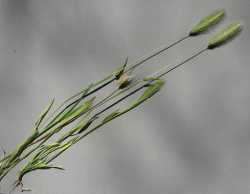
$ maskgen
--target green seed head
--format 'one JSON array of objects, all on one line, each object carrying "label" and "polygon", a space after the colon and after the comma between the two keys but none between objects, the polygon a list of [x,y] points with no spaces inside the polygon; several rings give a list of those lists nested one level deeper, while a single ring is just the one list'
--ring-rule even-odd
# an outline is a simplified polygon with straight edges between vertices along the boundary
[{"label": "green seed head", "polygon": [[212,49],[216,47],[220,46],[225,43],[229,40],[233,38],[235,36],[241,31],[242,27],[241,23],[237,22],[230,24],[228,27],[218,33],[214,36],[209,39],[208,46],[209,49]]},{"label": "green seed head", "polygon": [[193,27],[189,34],[191,36],[199,35],[200,34],[204,32],[214,25],[218,23],[225,15],[225,10],[221,9],[223,10],[217,10],[213,12],[209,15],[204,18],[197,24]]}]

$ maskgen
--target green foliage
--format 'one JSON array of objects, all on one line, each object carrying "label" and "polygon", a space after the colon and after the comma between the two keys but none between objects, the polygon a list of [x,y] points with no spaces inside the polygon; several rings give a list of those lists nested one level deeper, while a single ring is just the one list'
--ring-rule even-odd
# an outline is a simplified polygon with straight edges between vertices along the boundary
[{"label": "green foliage", "polygon": [[143,94],[133,103],[132,104],[128,109],[125,110],[128,111],[136,107],[145,101],[150,98],[158,92],[159,92],[161,88],[162,88],[165,83],[165,81],[161,79],[157,79],[153,81],[149,81],[149,83],[145,86],[147,87]]},{"label": "green foliage", "polygon": [[[188,37],[200,34],[219,22],[225,15],[225,10],[217,10],[201,20],[198,24],[194,26],[189,35],[171,44],[159,49],[155,50],[134,63],[131,63],[127,68],[128,58],[126,58],[125,63],[120,67],[102,79],[92,83],[85,89],[75,94],[61,103],[53,113],[52,111],[55,101],[53,99],[39,117],[35,124],[35,130],[15,149],[0,160],[0,181],[16,166],[21,162],[28,158],[24,166],[20,171],[18,177],[19,184],[25,174],[38,170],[45,170],[56,169],[63,170],[62,166],[53,165],[52,162],[65,151],[70,148],[75,144],[104,125],[119,117],[137,107],[158,93],[166,83],[161,78],[178,67],[197,57],[202,53],[209,50],[205,48],[194,55],[174,66],[167,66],[169,69],[165,67],[159,71],[156,71],[153,75],[142,78],[133,79],[130,75],[135,68],[161,53],[183,41]],[[221,45],[229,40],[237,34],[241,29],[241,23],[234,23],[214,36],[209,40],[208,48],[211,49]],[[142,90],[144,90],[142,94],[136,99],[123,108],[119,107],[107,115],[107,112],[124,100]],[[100,94],[95,93],[101,91],[107,86],[111,84],[115,80],[119,85],[107,96]],[[97,96],[98,102],[94,103]]]},{"label": "green foliage", "polygon": [[120,113],[119,109],[118,109],[114,111],[104,118],[102,122],[105,123],[106,123],[112,120],[113,119],[114,119],[117,115],[118,117],[121,112]]},{"label": "green foliage", "polygon": [[102,124],[104,124],[111,121],[116,118],[126,113],[135,108],[141,104],[145,101],[150,98],[158,92],[159,92],[161,88],[162,88],[165,83],[166,82],[160,79],[157,79],[153,81],[152,80],[148,82],[148,83],[143,86],[147,88],[146,89],[140,97],[132,103],[126,108],[122,110],[117,109],[103,119]]},{"label": "green foliage", "polygon": [[42,112],[35,124],[35,128],[37,131],[40,125],[43,121],[45,117],[46,117],[48,113],[51,109],[55,101],[55,99],[53,99],[49,104],[44,111],[45,112]]}]

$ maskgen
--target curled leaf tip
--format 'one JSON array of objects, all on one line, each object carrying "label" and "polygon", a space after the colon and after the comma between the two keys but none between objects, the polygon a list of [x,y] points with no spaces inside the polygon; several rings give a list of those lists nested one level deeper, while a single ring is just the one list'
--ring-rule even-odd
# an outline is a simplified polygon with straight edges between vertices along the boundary
[{"label": "curled leaf tip", "polygon": [[193,27],[189,34],[191,36],[199,35],[207,30],[211,27],[218,23],[218,22],[222,20],[222,19],[225,15],[225,10],[223,9],[220,9],[213,11],[211,14],[205,17],[198,23]]},{"label": "curled leaf tip", "polygon": [[126,57],[125,61],[121,68],[119,68],[118,72],[115,73],[115,77],[117,81],[123,74],[128,63],[128,57]]},{"label": "curled leaf tip", "polygon": [[240,22],[237,22],[230,24],[228,27],[223,30],[219,32],[214,36],[209,39],[208,45],[208,49],[212,49],[216,47],[220,46],[230,40],[238,34],[242,29],[242,24]]}]

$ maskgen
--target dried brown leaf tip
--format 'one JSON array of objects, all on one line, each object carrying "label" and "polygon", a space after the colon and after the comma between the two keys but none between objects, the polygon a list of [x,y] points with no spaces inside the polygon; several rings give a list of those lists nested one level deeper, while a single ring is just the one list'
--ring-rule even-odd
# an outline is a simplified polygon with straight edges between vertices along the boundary
[{"label": "dried brown leaf tip", "polygon": [[119,89],[123,89],[126,88],[132,81],[133,79],[134,78],[126,73],[123,73],[117,81],[117,86],[118,84]]},{"label": "dried brown leaf tip", "polygon": [[123,89],[127,87],[131,82],[133,79],[132,75],[131,77],[128,73],[126,73],[125,69],[128,63],[128,56],[125,61],[125,62],[121,68],[117,73],[115,76],[117,81],[117,86],[118,84],[119,89]]},{"label": "dried brown leaf tip", "polygon": [[123,63],[122,68],[121,66],[115,75],[116,80],[120,80],[119,79],[125,71],[125,69],[128,63],[128,57],[127,57],[124,64]]}]

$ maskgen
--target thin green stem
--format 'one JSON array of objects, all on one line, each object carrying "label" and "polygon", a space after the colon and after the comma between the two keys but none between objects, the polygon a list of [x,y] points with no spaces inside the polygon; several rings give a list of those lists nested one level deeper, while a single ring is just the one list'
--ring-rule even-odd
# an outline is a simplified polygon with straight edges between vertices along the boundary
[{"label": "thin green stem", "polygon": [[137,61],[128,66],[127,70],[125,72],[131,71],[133,70],[142,64],[155,57],[156,56],[157,56],[167,50],[173,47],[187,39],[191,37],[192,36],[189,35],[185,36],[176,41],[169,45],[165,46],[164,46],[153,51],[149,54],[144,56]]},{"label": "thin green stem", "polygon": [[[119,99],[113,103],[97,113],[93,116],[93,118],[99,116],[108,110],[112,108],[118,104],[141,90],[146,87],[154,81],[152,80],[148,81],[145,82],[147,83],[143,82],[145,83],[141,86],[132,91],[123,97]],[[168,73],[183,65],[193,59],[197,57],[207,50],[208,49],[202,49],[202,50],[188,58],[182,62],[178,64],[173,66],[168,70],[162,73],[155,78],[158,78],[165,76]],[[110,119],[108,122],[102,122],[84,134],[79,136],[74,142],[74,143],[67,148],[68,149],[76,143],[80,141],[82,139],[96,131],[102,126],[111,121]],[[66,149],[54,155],[49,161],[50,162],[51,162],[63,153]],[[120,116],[124,114],[129,111],[130,110],[123,112]]]},{"label": "thin green stem", "polygon": [[[169,45],[159,48],[144,56],[138,60],[130,64],[126,70],[125,71],[125,72],[129,72],[134,70],[134,69],[138,67],[147,61],[157,56],[167,50],[173,47],[187,39],[191,37],[190,35],[187,35]],[[113,72],[112,74],[108,76],[102,80],[96,83],[94,86],[97,86],[102,83],[103,84],[86,94],[79,98],[75,100],[66,106],[58,115],[64,111],[72,105],[91,95],[92,94],[105,87],[112,83],[112,82],[116,80],[117,79],[113,76],[114,74]],[[65,101],[58,109],[61,109],[64,104],[65,104],[74,98],[80,95],[83,92],[79,92]],[[52,120],[54,121],[56,118]],[[105,82],[106,81],[108,82]],[[104,82],[106,83],[103,83]]]},{"label": "thin green stem", "polygon": [[[180,39],[167,46],[162,47],[157,49],[153,51],[149,54],[144,56],[140,59],[133,63],[129,65],[125,72],[133,71],[133,70],[141,65],[147,61],[158,55],[167,50],[173,47],[187,39],[191,37],[192,36],[187,35]],[[113,74],[111,74],[104,79],[96,83],[95,85],[99,85],[100,83],[104,83],[103,84],[91,91],[83,95],[79,98],[75,100],[62,109],[58,115],[59,115],[69,108],[71,106],[78,103],[85,98],[96,92],[101,89],[107,86],[111,83],[117,79],[115,77],[112,79],[111,80]],[[57,115],[48,125],[48,127],[43,130],[40,134],[39,137],[41,136],[49,130],[54,126],[60,122],[60,120],[54,123],[53,122],[59,117]],[[96,105],[93,109],[101,105],[106,102],[104,101],[99,104]],[[71,97],[67,100],[64,102],[69,102],[70,98],[71,99],[73,98]],[[77,94],[73,96],[74,97],[78,95],[78,94]],[[83,92],[79,93],[79,94],[83,94],[81,93]],[[58,107],[61,108],[62,106]],[[49,124],[51,124],[52,122],[52,125]]]},{"label": "thin green stem", "polygon": [[198,52],[192,56],[188,58],[179,64],[172,67],[166,71],[161,73],[161,74],[156,77],[156,78],[160,78],[164,76],[170,72],[176,69],[177,68],[181,67],[181,66],[190,61],[199,56],[203,53],[209,49],[206,48],[204,49],[203,49]]},{"label": "thin green stem", "polygon": [[[14,163],[12,167],[12,168],[25,159],[33,153],[40,147],[50,139],[55,133],[53,133],[53,131],[51,132],[44,137],[46,138],[41,139],[42,141],[36,146],[27,153],[22,157],[19,159],[18,163]],[[97,104],[95,105],[95,109],[96,108],[104,102],[111,96],[116,92],[119,90],[116,90],[113,92],[108,96],[101,101]],[[69,137],[70,137],[70,133],[64,137],[64,141],[65,140]],[[74,120],[75,120],[81,116],[73,118],[71,119]],[[92,109],[87,112],[89,113],[94,109]],[[57,130],[57,129],[58,128],[54,129]],[[82,117],[82,114],[81,115]]]},{"label": "thin green stem", "polygon": [[[115,91],[113,92],[102,101],[97,104],[95,104],[97,105],[88,111],[90,111],[109,101],[120,95],[130,89],[136,86],[141,83],[145,83],[143,85],[133,91],[115,102],[94,115],[92,118],[96,118],[97,117],[114,106],[127,98],[135,93],[139,91],[149,84],[151,82],[146,82],[142,80],[137,80],[132,86],[125,89],[119,92],[118,94],[114,95],[117,92]],[[197,57],[207,50],[208,49],[204,49],[186,59],[182,62],[176,65],[170,66],[171,67],[167,66],[166,67],[170,68],[159,75],[155,77],[154,75],[153,77],[158,78],[162,77],[163,76],[181,66],[193,59]],[[152,77],[152,75],[150,76],[147,77]],[[157,72],[153,74],[157,74]],[[158,71],[161,72],[162,70]]]},{"label": "thin green stem", "polygon": [[[47,132],[55,127],[60,121],[56,121],[59,115],[72,106],[77,105],[80,101],[94,93],[102,89],[110,84],[117,79],[115,78],[113,73],[101,80],[95,83],[96,88],[84,94],[84,90],[74,95],[63,102],[61,106],[59,106],[56,112],[62,108],[65,105],[75,98],[75,100],[63,108],[52,120],[43,130],[34,136],[30,136],[27,140],[29,140],[27,144],[26,143],[19,148],[15,154],[11,155],[11,161],[13,161],[17,158],[19,158],[19,162],[11,164],[11,169],[20,162],[26,158],[35,151],[42,145],[52,136],[54,135],[53,131],[47,135],[43,141],[37,146],[22,157],[20,159],[19,157],[34,140],[40,137]],[[128,68],[124,71],[127,72],[132,71],[139,66],[149,60],[165,51],[174,46],[189,38],[191,36],[186,36],[168,46],[157,49],[150,54],[143,57],[137,61],[128,66]],[[98,103],[92,108],[89,111],[91,111],[99,107],[130,89],[133,87],[127,89],[121,91],[117,90],[113,92],[108,96]],[[96,114],[94,115],[97,116],[103,113],[107,110],[111,108],[133,94],[145,87],[145,84],[130,93]],[[65,126],[74,121],[82,115],[88,113],[86,112],[82,113],[71,119],[65,123]],[[134,87],[144,80],[140,80],[133,85]],[[77,97],[80,95],[81,95],[78,99]]]}]

